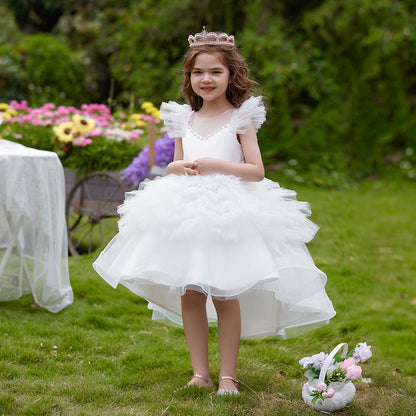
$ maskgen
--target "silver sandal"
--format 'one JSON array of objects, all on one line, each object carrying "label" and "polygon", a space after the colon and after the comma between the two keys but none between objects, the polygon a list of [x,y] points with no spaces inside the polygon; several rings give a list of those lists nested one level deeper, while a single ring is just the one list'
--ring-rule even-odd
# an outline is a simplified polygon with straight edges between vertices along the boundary
[{"label": "silver sandal", "polygon": [[[199,374],[197,374],[195,373],[191,379],[191,381],[185,386],[176,390],[177,391],[181,391],[193,386],[197,386],[199,388],[209,388],[213,387],[213,383],[211,379],[212,378],[207,378]],[[194,378],[198,378],[204,380],[207,384],[207,386],[199,386],[195,384],[189,384]]]},{"label": "silver sandal", "polygon": [[[217,394],[218,396],[222,396],[233,395],[237,396],[240,394],[238,390],[234,390],[226,389],[220,388],[222,389],[218,389]],[[228,376],[222,376],[219,380],[220,383],[223,380],[229,380],[233,381],[237,388],[238,388],[239,381],[236,379],[232,377]]]}]

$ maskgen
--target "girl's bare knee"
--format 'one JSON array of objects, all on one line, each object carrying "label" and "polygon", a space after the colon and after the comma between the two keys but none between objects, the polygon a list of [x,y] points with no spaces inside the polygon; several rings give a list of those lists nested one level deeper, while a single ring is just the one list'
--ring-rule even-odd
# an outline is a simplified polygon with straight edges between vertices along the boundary
[{"label": "girl's bare knee", "polygon": [[194,306],[205,305],[207,300],[207,296],[204,294],[200,292],[192,290],[186,290],[185,294],[181,297],[182,305],[184,302],[188,306]]}]

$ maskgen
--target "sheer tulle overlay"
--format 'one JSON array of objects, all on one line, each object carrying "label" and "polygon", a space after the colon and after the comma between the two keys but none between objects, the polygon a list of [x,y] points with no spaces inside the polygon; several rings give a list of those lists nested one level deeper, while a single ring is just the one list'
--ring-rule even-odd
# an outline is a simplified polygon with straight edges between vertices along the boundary
[{"label": "sheer tulle overlay", "polygon": [[[208,295],[207,311],[209,322],[217,321],[212,298],[222,300],[239,297],[242,316],[242,338],[272,335],[284,338],[294,336],[327,323],[335,314],[332,304],[325,292],[326,276],[314,264],[305,244],[313,238],[319,228],[307,218],[311,213],[307,203],[297,201],[295,192],[282,188],[276,183],[266,179],[261,182],[247,182],[230,175],[213,174],[202,176],[188,176],[170,175],[143,183],[139,190],[127,194],[125,202],[119,207],[120,217],[118,234],[105,249],[94,264],[95,270],[114,288],[120,283],[148,301],[154,318],[175,325],[182,325],[180,299],[186,290],[197,290]],[[230,149],[235,152],[236,133],[229,128],[233,123],[240,129],[238,122],[233,121],[208,140],[204,141],[189,129],[182,131],[184,147],[191,153],[199,152],[198,143],[219,141],[226,160],[241,158],[241,154],[230,155]],[[190,118],[182,116],[177,118],[182,122]],[[227,141],[232,142],[233,146],[227,146]],[[211,150],[218,153],[218,146]]]}]

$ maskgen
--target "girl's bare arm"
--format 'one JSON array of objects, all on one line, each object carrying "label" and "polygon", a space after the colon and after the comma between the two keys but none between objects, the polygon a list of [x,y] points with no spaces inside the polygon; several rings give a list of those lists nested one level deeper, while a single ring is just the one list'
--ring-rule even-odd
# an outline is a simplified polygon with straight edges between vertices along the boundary
[{"label": "girl's bare arm", "polygon": [[187,162],[183,160],[183,155],[182,138],[175,138],[175,145],[174,160],[167,167],[166,171],[166,175],[170,174],[185,175],[183,174],[195,175],[199,173],[195,169],[196,165],[195,162]]}]

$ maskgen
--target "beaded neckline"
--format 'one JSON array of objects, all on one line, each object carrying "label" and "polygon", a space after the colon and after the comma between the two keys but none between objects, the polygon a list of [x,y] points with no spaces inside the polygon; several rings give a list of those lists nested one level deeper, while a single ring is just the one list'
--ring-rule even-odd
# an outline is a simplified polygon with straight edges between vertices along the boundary
[{"label": "beaded neckline", "polygon": [[230,122],[229,122],[212,132],[206,136],[203,136],[199,134],[191,127],[189,123],[188,122],[188,127],[189,129],[195,137],[201,140],[207,140],[218,133],[223,130],[229,126]]},{"label": "beaded neckline", "polygon": [[[202,117],[198,116],[197,112],[193,111],[189,116],[188,120],[187,121],[187,125],[190,130],[195,137],[201,140],[207,140],[229,126],[234,116],[234,112],[238,109],[233,108],[235,109],[231,109],[227,110],[219,115],[214,117]],[[208,134],[207,136],[203,136],[195,131],[195,129],[191,126],[190,122],[192,114],[194,114],[196,118],[210,122],[219,118],[230,112],[233,112],[228,122],[224,124],[220,127]]]}]

